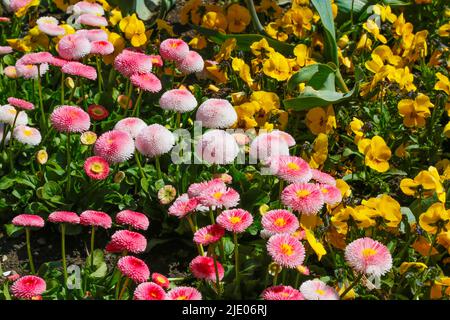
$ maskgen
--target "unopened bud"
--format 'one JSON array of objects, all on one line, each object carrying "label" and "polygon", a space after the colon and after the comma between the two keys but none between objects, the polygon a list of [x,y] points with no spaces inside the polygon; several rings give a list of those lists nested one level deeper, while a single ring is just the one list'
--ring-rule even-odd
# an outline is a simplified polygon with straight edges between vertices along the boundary
[{"label": "unopened bud", "polygon": [[47,154],[46,150],[42,149],[43,150],[39,150],[36,155],[36,160],[39,164],[44,165],[48,160],[48,152]]}]

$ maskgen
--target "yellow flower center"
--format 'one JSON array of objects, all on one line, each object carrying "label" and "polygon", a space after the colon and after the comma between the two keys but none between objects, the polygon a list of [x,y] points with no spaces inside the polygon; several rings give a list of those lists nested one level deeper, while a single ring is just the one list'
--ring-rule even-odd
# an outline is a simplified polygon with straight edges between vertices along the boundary
[{"label": "yellow flower center", "polygon": [[222,197],[223,193],[221,192],[217,192],[213,194],[213,197],[218,200]]},{"label": "yellow flower center", "polygon": [[321,289],[317,289],[316,292],[316,293],[320,295],[324,295],[325,293],[325,291]]},{"label": "yellow flower center", "polygon": [[28,128],[26,129],[24,129],[23,132],[24,135],[29,137],[30,136],[32,135],[32,130]]},{"label": "yellow flower center", "polygon": [[104,169],[102,164],[98,163],[94,163],[93,165],[92,163],[91,169],[90,167],[91,172],[95,173],[99,173],[103,172]]},{"label": "yellow flower center", "polygon": [[9,109],[8,112],[13,115],[14,115],[18,112],[16,110],[12,108],[13,109]]},{"label": "yellow flower center", "polygon": [[172,49],[173,48],[177,48],[178,47],[178,43],[175,42],[171,44]]},{"label": "yellow flower center", "polygon": [[165,279],[163,277],[159,276],[158,275],[157,279],[159,282],[164,283],[165,281]]},{"label": "yellow flower center", "polygon": [[187,300],[187,296],[183,295],[181,296],[179,296],[175,299],[178,300]]},{"label": "yellow flower center", "polygon": [[229,220],[232,224],[236,224],[240,222],[241,222],[242,219],[241,218],[237,216],[234,216],[229,219]]},{"label": "yellow flower center", "polygon": [[321,191],[323,193],[328,193],[329,192],[328,189],[324,188],[322,188]]},{"label": "yellow flower center", "polygon": [[282,253],[288,256],[290,256],[294,253],[293,251],[293,247],[290,245],[285,243],[283,244],[282,244],[280,248],[281,248]]},{"label": "yellow flower center", "polygon": [[286,220],[283,218],[279,218],[275,220],[274,224],[279,227],[282,227],[286,225]]},{"label": "yellow flower center", "polygon": [[301,168],[295,163],[291,162],[290,161],[287,165],[288,168],[292,170],[298,171]]},{"label": "yellow flower center", "polygon": [[296,194],[298,198],[302,198],[307,196],[310,195],[310,191],[308,190],[302,189],[304,190],[298,190],[296,193]]},{"label": "yellow flower center", "polygon": [[377,252],[377,251],[371,248],[365,248],[367,249],[363,249],[362,252],[363,256],[367,258],[368,257],[375,255]]}]

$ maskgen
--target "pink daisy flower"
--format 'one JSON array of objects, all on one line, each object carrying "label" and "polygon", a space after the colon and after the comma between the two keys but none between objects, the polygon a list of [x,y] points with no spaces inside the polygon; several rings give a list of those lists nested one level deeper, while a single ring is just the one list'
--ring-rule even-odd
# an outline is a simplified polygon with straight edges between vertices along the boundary
[{"label": "pink daisy flower", "polygon": [[12,47],[8,46],[0,46],[0,55],[5,55],[13,52],[13,51]]},{"label": "pink daisy flower", "polygon": [[80,218],[75,212],[63,211],[55,211],[48,216],[48,221],[52,222],[53,223],[62,223],[75,224],[79,224],[80,222]]},{"label": "pink daisy flower", "polygon": [[268,163],[270,159],[282,156],[289,156],[289,146],[284,139],[280,138],[280,136],[275,134],[271,133],[266,133],[260,134],[251,142],[249,151],[250,159],[254,160],[258,160],[264,163]]},{"label": "pink daisy flower", "polygon": [[95,15],[103,16],[105,13],[103,7],[99,4],[94,2],[84,1],[80,1],[73,5],[74,6],[69,6],[67,9],[67,13],[72,14],[79,15],[87,13]]},{"label": "pink daisy flower", "polygon": [[388,248],[379,242],[367,237],[355,240],[345,247],[345,258],[347,262],[356,272],[376,276],[382,276],[392,268],[392,257]]},{"label": "pink daisy flower", "polygon": [[225,207],[226,209],[234,207],[238,205],[240,199],[240,195],[235,189],[229,188],[219,179],[215,179],[207,188],[200,193],[199,198],[200,202],[204,205],[208,207],[215,207],[220,208]]},{"label": "pink daisy flower", "polygon": [[236,142],[233,136],[223,130],[213,129],[215,130],[209,130],[203,134],[197,143],[195,149],[196,154],[201,160],[206,162],[210,164],[228,164],[233,162],[237,156],[239,152],[239,147]]},{"label": "pink daisy flower", "polygon": [[323,195],[325,203],[331,205],[335,205],[341,202],[342,200],[342,195],[339,189],[333,185],[321,184],[319,187]]},{"label": "pink daisy flower", "polygon": [[36,24],[37,24],[39,30],[44,33],[51,36],[60,36],[65,34],[65,30],[63,27],[59,26],[59,22],[56,18],[48,16],[44,16],[36,20]]},{"label": "pink daisy flower", "polygon": [[168,60],[175,61],[179,61],[185,58],[189,52],[189,47],[186,42],[180,39],[167,39],[162,42],[161,42],[159,51],[163,59]]},{"label": "pink daisy flower", "polygon": [[139,233],[127,230],[119,230],[112,235],[111,240],[106,247],[106,251],[114,253],[119,252],[127,251],[132,253],[137,254],[144,252],[147,246],[147,241],[145,237]]},{"label": "pink daisy flower", "polygon": [[11,21],[10,18],[6,17],[0,17],[0,22],[10,22]]},{"label": "pink daisy flower", "polygon": [[[198,279],[204,279],[210,281],[216,281],[216,276],[215,271],[214,262],[213,258],[205,256],[198,256],[192,260],[189,266],[189,268],[193,275]],[[222,265],[216,260],[219,277],[219,280],[222,280],[224,275],[224,269]]]},{"label": "pink daisy flower", "polygon": [[63,105],[56,108],[52,113],[50,117],[51,122],[53,126],[57,131],[66,133],[71,132],[83,132],[88,130],[90,126],[90,118],[88,114],[82,109],[80,107]]},{"label": "pink daisy flower", "polygon": [[318,185],[310,183],[296,183],[288,186],[284,189],[281,195],[281,200],[283,204],[287,206],[300,213],[307,215],[313,215],[318,213],[322,208],[324,204],[324,197]]},{"label": "pink daisy flower", "polygon": [[76,30],[76,34],[80,35],[86,38],[90,41],[92,42],[97,41],[107,41],[108,39],[108,35],[104,30],[100,29],[90,29],[88,30],[86,29]]},{"label": "pink daisy flower", "polygon": [[279,210],[272,210],[265,213],[262,218],[261,222],[264,229],[272,233],[286,233],[290,234],[296,231],[299,227],[299,222],[296,216],[290,212],[286,210],[281,209]]},{"label": "pink daisy flower", "polygon": [[162,57],[159,55],[149,55],[150,59],[151,57],[152,64],[153,66],[158,67],[162,67],[164,63],[163,62]]},{"label": "pink daisy flower", "polygon": [[5,75],[9,78],[14,79],[18,78],[18,75],[17,70],[15,66],[6,66],[3,71],[4,75]]},{"label": "pink daisy flower", "polygon": [[158,124],[153,124],[143,129],[142,129],[136,138],[136,148],[139,152],[147,157],[151,158],[159,156],[169,152],[175,144],[175,137],[172,132],[163,126]]},{"label": "pink daisy flower", "polygon": [[215,184],[216,183],[224,183],[222,180],[217,178],[209,181],[199,182],[201,183],[194,183],[190,185],[188,189],[188,193],[189,197],[196,197],[198,196],[209,187]]},{"label": "pink daisy flower", "polygon": [[48,64],[46,63],[40,64],[38,69],[38,65],[28,64],[21,64],[17,63],[15,67],[16,67],[16,71],[18,76],[23,78],[26,79],[36,79],[39,77],[41,77],[47,73],[48,69]]},{"label": "pink daisy flower", "polygon": [[144,214],[142,213],[129,210],[124,210],[119,212],[116,216],[116,223],[120,225],[129,226],[137,230],[147,230],[149,226],[149,221],[148,217]]},{"label": "pink daisy flower", "polygon": [[132,280],[136,283],[142,283],[146,281],[150,276],[150,271],[148,267],[144,261],[138,258],[131,256],[125,256],[120,258],[117,264],[117,266],[121,273]]},{"label": "pink daisy flower", "polygon": [[274,130],[270,132],[271,135],[279,138],[285,142],[288,146],[288,147],[292,147],[296,145],[296,142],[294,138],[288,133],[283,131],[278,130]]},{"label": "pink daisy flower", "polygon": [[177,69],[179,70],[184,74],[190,74],[199,72],[203,71],[204,67],[204,61],[203,59],[197,52],[193,51],[189,51],[187,55],[181,60],[177,62]]},{"label": "pink daisy flower", "polygon": [[264,290],[262,294],[262,298],[265,300],[305,300],[302,294],[297,290],[290,286],[279,285],[277,286],[273,286],[268,288]]},{"label": "pink daisy flower", "polygon": [[48,52],[40,52],[36,53],[30,53],[26,54],[20,58],[17,62],[17,64],[28,65],[34,65],[38,64],[49,63],[54,57]]},{"label": "pink daisy flower", "polygon": [[61,68],[70,61],[63,59],[62,59],[58,57],[53,57],[49,60],[48,64]]},{"label": "pink daisy flower", "polygon": [[15,281],[11,287],[11,291],[13,295],[17,298],[22,299],[27,299],[29,300],[35,297],[39,296],[44,293],[46,289],[46,285],[45,280],[37,276],[30,275],[22,277]]},{"label": "pink daisy flower", "polygon": [[100,105],[93,104],[88,106],[88,113],[94,121],[95,120],[102,120],[106,119],[109,115],[109,112],[104,106]]},{"label": "pink daisy flower", "polygon": [[162,89],[162,85],[160,79],[159,81],[158,77],[151,73],[137,73],[132,75],[130,79],[132,84],[136,87],[140,88],[142,90],[147,91],[152,93],[156,93],[160,91]]},{"label": "pink daisy flower", "polygon": [[43,218],[37,215],[27,214],[21,214],[13,218],[12,223],[13,225],[18,226],[29,227],[40,228],[44,227],[45,222]]},{"label": "pink daisy flower", "polygon": [[197,101],[193,94],[189,91],[185,89],[174,89],[165,92],[161,97],[159,101],[159,104],[161,108],[166,110],[170,110],[182,113],[191,111],[195,109],[197,105]]},{"label": "pink daisy flower", "polygon": [[179,196],[169,208],[168,210],[168,214],[180,218],[182,218],[196,209],[199,203],[198,199],[196,198],[191,198],[186,194],[181,194],[183,195]]},{"label": "pink daisy flower", "polygon": [[105,17],[95,15],[95,14],[86,13],[81,15],[77,18],[75,23],[77,24],[81,24],[94,27],[105,27],[109,24],[108,23]]},{"label": "pink daisy flower", "polygon": [[134,292],[133,299],[136,300],[165,300],[166,298],[166,294],[163,288],[159,285],[155,283],[151,282],[145,282],[140,284],[136,287],[136,288]]},{"label": "pink daisy flower", "polygon": [[86,210],[80,214],[80,223],[81,225],[90,226],[103,227],[101,228],[107,229],[111,228],[112,222],[111,218],[107,213],[99,211],[90,210]]},{"label": "pink daisy flower", "polygon": [[70,75],[79,76],[92,80],[96,80],[97,78],[97,72],[95,68],[78,62],[70,62],[66,64],[61,68],[61,69],[63,73],[70,74]]},{"label": "pink daisy flower", "polygon": [[93,156],[86,159],[83,166],[84,170],[88,177],[94,180],[104,180],[109,174],[110,168],[108,163],[104,158],[97,156]]},{"label": "pink daisy flower", "polygon": [[339,296],[335,289],[331,287],[326,285],[325,283],[318,279],[310,280],[304,282],[300,287],[300,291],[303,295],[305,299],[310,300],[339,300]]},{"label": "pink daisy flower", "polygon": [[70,34],[65,36],[59,41],[57,46],[57,50],[59,54],[63,59],[70,60],[78,60],[89,54],[91,50],[91,45],[90,41],[86,38],[82,36],[75,34]]},{"label": "pink daisy flower", "polygon": [[170,285],[170,280],[169,282],[168,278],[161,274],[156,272],[151,275],[151,277],[152,281],[160,286],[165,289],[168,289]]},{"label": "pink daisy flower", "polygon": [[114,52],[114,47],[112,43],[108,41],[104,40],[99,40],[91,42],[91,49],[90,54],[96,54],[104,56],[104,55],[108,55]]},{"label": "pink daisy flower", "polygon": [[170,300],[202,300],[202,296],[200,292],[196,289],[192,287],[180,286],[182,287],[177,287],[169,291],[167,295],[169,301]]},{"label": "pink daisy flower", "polygon": [[221,227],[221,226],[217,224],[213,224],[199,229],[199,230],[195,232],[193,240],[196,244],[207,245],[218,242],[225,234],[225,229]]},{"label": "pink daisy flower", "polygon": [[125,131],[129,133],[134,140],[142,130],[147,127],[147,125],[142,119],[134,117],[128,117],[118,121],[114,127],[115,130],[120,130]]},{"label": "pink daisy flower", "polygon": [[253,217],[248,211],[241,209],[232,209],[230,210],[225,210],[218,216],[216,220],[218,224],[227,230],[234,233],[241,233],[245,231],[253,222]]},{"label": "pink daisy flower", "polygon": [[13,132],[13,136],[18,142],[32,146],[40,145],[42,138],[41,134],[38,129],[23,125],[19,125],[14,128]]},{"label": "pink daisy flower", "polygon": [[275,175],[280,178],[291,183],[306,183],[310,180],[312,176],[312,172],[310,167],[308,163],[302,159],[298,157],[292,156],[281,155],[279,156],[272,157],[269,159],[270,163],[270,169],[273,175]]},{"label": "pink daisy flower", "polygon": [[196,116],[196,121],[201,121],[203,126],[207,128],[228,128],[232,126],[237,120],[237,114],[235,110],[231,104],[227,100],[221,99],[208,99],[200,105],[197,111]]},{"label": "pink daisy flower", "polygon": [[15,125],[26,125],[28,122],[28,117],[24,111],[22,111],[18,112],[13,106],[9,105],[2,105],[4,106],[0,106],[0,122],[5,123],[6,123],[12,126],[14,122],[15,119],[16,121]]},{"label": "pink daisy flower", "polygon": [[120,163],[125,161],[131,158],[134,152],[135,147],[134,142],[131,136],[127,132],[119,130],[112,130],[102,134],[97,140],[94,147],[94,151],[95,155],[103,157],[106,160],[111,164]]},{"label": "pink daisy flower", "polygon": [[278,234],[271,236],[267,243],[267,249],[269,254],[276,263],[284,267],[291,268],[295,268],[303,263],[305,256],[305,250],[301,242],[292,236],[288,234]]},{"label": "pink daisy flower", "polygon": [[9,97],[7,100],[10,105],[20,109],[26,110],[30,110],[34,109],[34,105],[30,102],[17,98],[13,97]]},{"label": "pink daisy flower", "polygon": [[319,183],[324,184],[330,185],[332,186],[336,186],[336,182],[335,178],[328,174],[316,169],[312,169],[312,179]]},{"label": "pink daisy flower", "polygon": [[119,72],[126,77],[130,77],[134,74],[147,74],[151,72],[152,68],[152,62],[151,57],[142,53],[137,52],[125,49],[115,58],[114,65],[115,69]]}]

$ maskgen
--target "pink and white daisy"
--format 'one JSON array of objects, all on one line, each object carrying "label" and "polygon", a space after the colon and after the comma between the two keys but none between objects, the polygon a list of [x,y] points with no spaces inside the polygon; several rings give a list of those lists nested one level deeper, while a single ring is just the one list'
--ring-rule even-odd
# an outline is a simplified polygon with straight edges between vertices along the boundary
[{"label": "pink and white daisy", "polygon": [[241,233],[245,231],[253,222],[253,217],[248,211],[241,209],[232,209],[230,210],[225,210],[218,216],[216,220],[219,225],[229,231],[235,233]]},{"label": "pink and white daisy", "polygon": [[279,156],[272,157],[269,159],[270,163],[270,170],[274,176],[275,175],[280,178],[291,183],[305,183],[309,181],[312,176],[312,172],[310,167],[308,163],[302,159],[298,157],[292,156],[281,155]]},{"label": "pink and white daisy", "polygon": [[97,140],[94,147],[94,151],[95,155],[102,157],[106,160],[111,164],[121,163],[131,158],[134,153],[135,148],[133,139],[128,132],[120,130],[112,130],[102,134]]},{"label": "pink and white daisy", "polygon": [[150,271],[148,267],[144,261],[138,258],[131,256],[125,256],[120,258],[117,264],[117,267],[123,275],[131,279],[136,283],[142,283],[146,281],[150,276]]},{"label": "pink and white daisy", "polygon": [[13,218],[12,223],[13,225],[18,226],[29,227],[40,228],[44,227],[45,222],[43,218],[37,215],[27,214],[21,214]]},{"label": "pink and white daisy", "polygon": [[13,131],[13,135],[14,139],[15,139],[21,143],[33,146],[39,145],[41,143],[42,137],[40,132],[38,129],[34,128],[24,125],[20,125],[15,127]]},{"label": "pink and white daisy", "polygon": [[151,57],[152,64],[153,66],[158,67],[162,67],[164,64],[161,56],[159,55],[149,55],[150,59]]},{"label": "pink and white daisy", "polygon": [[201,160],[206,162],[210,164],[228,164],[233,162],[237,156],[239,152],[239,147],[236,142],[232,135],[223,130],[217,130],[209,130],[203,134],[197,143],[195,150],[196,154]]},{"label": "pink and white daisy", "polygon": [[341,202],[342,200],[342,194],[340,190],[335,186],[326,184],[320,184],[319,187],[323,195],[325,203],[331,205],[335,205]]},{"label": "pink and white daisy", "polygon": [[307,215],[315,215],[321,210],[324,205],[324,197],[318,185],[310,183],[296,183],[288,186],[282,191],[281,198],[282,203],[287,206],[300,213]]},{"label": "pink and white daisy", "polygon": [[264,290],[262,294],[262,298],[265,300],[305,300],[303,296],[300,292],[301,291],[297,290],[290,286],[279,285],[277,286],[273,286],[268,288]]},{"label": "pink and white daisy", "polygon": [[25,79],[36,79],[45,75],[48,70],[48,63],[44,63],[39,65],[39,68],[37,65],[29,64],[16,64],[16,71],[18,76]]},{"label": "pink and white daisy", "polygon": [[138,230],[147,230],[149,226],[149,221],[148,217],[144,214],[142,213],[129,210],[122,210],[117,214],[115,219],[117,224],[126,226],[130,226],[135,229]]},{"label": "pink and white daisy", "polygon": [[215,179],[214,182],[210,183],[206,189],[202,191],[198,197],[200,201],[203,205],[208,207],[223,208],[223,207],[227,209],[237,206],[240,200],[240,196],[238,192],[232,188],[227,187],[220,179]]},{"label": "pink and white daisy", "polygon": [[120,130],[125,131],[129,133],[134,140],[142,130],[147,127],[147,125],[142,119],[134,117],[128,117],[118,121],[114,127],[115,130]]},{"label": "pink and white daisy", "polygon": [[83,166],[84,170],[88,177],[94,180],[104,180],[109,175],[110,169],[108,162],[103,158],[98,156],[93,156],[86,159]]},{"label": "pink and white daisy", "polygon": [[97,72],[95,68],[78,62],[70,62],[66,64],[61,68],[61,69],[63,73],[69,74],[71,75],[83,77],[92,80],[96,80],[97,78]]},{"label": "pink and white daisy", "polygon": [[130,79],[132,84],[139,89],[153,93],[157,93],[158,92],[162,89],[162,85],[161,82],[158,77],[151,73],[137,73],[132,75]]},{"label": "pink and white daisy", "polygon": [[84,1],[80,1],[71,6],[70,5],[67,9],[67,14],[72,14],[79,15],[87,13],[95,15],[104,16],[105,12],[103,8],[100,4],[94,2]]},{"label": "pink and white daisy", "polygon": [[166,298],[166,294],[163,288],[159,285],[155,283],[151,282],[145,282],[140,284],[136,287],[136,288],[134,292],[133,299],[136,300],[165,300]]},{"label": "pink and white daisy", "polygon": [[15,281],[11,287],[11,291],[14,297],[21,299],[26,299],[30,300],[35,297],[42,295],[46,289],[46,285],[45,280],[37,276],[30,275],[22,277]]},{"label": "pink and white daisy", "polygon": [[53,57],[49,60],[48,64],[53,66],[61,68],[70,61],[63,59],[62,59],[58,57]]},{"label": "pink and white daisy", "polygon": [[188,214],[195,211],[199,203],[198,199],[196,198],[189,198],[188,194],[183,194],[179,196],[169,208],[168,210],[168,214],[180,218],[182,218]]},{"label": "pink and white daisy", "polygon": [[6,66],[3,71],[4,75],[11,79],[17,79],[18,77],[18,75],[17,70],[15,66]]},{"label": "pink and white daisy", "polygon": [[336,186],[336,182],[335,178],[330,175],[326,173],[316,169],[312,169],[312,179],[319,183],[324,184],[330,185],[332,186]]},{"label": "pink and white daisy", "polygon": [[300,287],[300,291],[303,295],[306,300],[339,300],[339,296],[335,289],[327,285],[319,279],[312,280],[304,281]]},{"label": "pink and white daisy", "polygon": [[86,38],[80,35],[74,34],[70,34],[65,36],[59,41],[57,46],[57,50],[59,54],[63,59],[70,60],[78,60],[89,54],[91,50],[91,45],[90,41]]},{"label": "pink and white daisy", "polygon": [[9,104],[10,105],[20,109],[26,110],[30,110],[34,109],[34,104],[25,100],[13,97],[9,97],[7,100]]},{"label": "pink and white daisy", "polygon": [[392,268],[392,257],[388,248],[379,242],[367,237],[355,240],[345,247],[345,258],[347,262],[356,272],[378,277],[383,275]]},{"label": "pink and white daisy", "polygon": [[159,101],[159,104],[162,109],[175,111],[180,113],[189,112],[195,109],[197,105],[197,101],[193,94],[189,91],[185,89],[174,89],[165,92],[161,97]]},{"label": "pink and white daisy", "polygon": [[258,160],[265,164],[271,159],[282,156],[289,156],[289,146],[286,141],[279,136],[272,133],[264,133],[260,134],[251,142],[249,151],[250,159],[254,160]]},{"label": "pink and white daisy", "polygon": [[152,62],[151,57],[142,53],[137,52],[125,49],[115,58],[114,64],[114,68],[126,77],[130,77],[134,74],[147,74],[151,72],[152,68]]},{"label": "pink and white daisy", "polygon": [[203,71],[204,67],[204,61],[200,54],[194,51],[189,51],[187,55],[181,60],[177,62],[177,69],[186,75]]},{"label": "pink and white daisy", "polygon": [[290,234],[296,231],[299,227],[299,222],[296,216],[287,210],[280,209],[278,210],[272,210],[265,213],[262,218],[261,222],[264,229],[272,233],[286,233]]},{"label": "pink and white daisy", "polygon": [[147,157],[151,158],[159,156],[169,152],[175,144],[175,137],[172,132],[163,126],[158,124],[153,124],[143,129],[142,129],[136,138],[136,148],[139,152]]},{"label": "pink and white daisy", "polygon": [[213,180],[196,183],[191,184],[188,189],[188,193],[189,197],[196,197],[198,196],[205,190],[216,183],[220,184],[221,183],[223,184],[224,182],[220,179],[213,179]]},{"label": "pink and white daisy", "polygon": [[159,50],[161,55],[164,60],[179,61],[180,61],[186,57],[189,52],[189,47],[186,42],[180,39],[167,39],[162,42],[161,42]]},{"label": "pink and white daisy", "polygon": [[59,22],[56,18],[48,16],[43,16],[45,17],[40,17],[36,22],[37,25],[39,30],[44,33],[51,36],[60,36],[65,34],[65,30],[63,27],[59,26]]},{"label": "pink and white daisy", "polygon": [[269,254],[276,263],[284,267],[291,268],[295,268],[300,265],[302,265],[305,257],[305,250],[301,242],[294,237],[288,234],[278,234],[271,236],[267,243],[267,250]]},{"label": "pink and white daisy", "polygon": [[201,121],[204,127],[213,129],[218,128],[228,128],[232,126],[237,120],[237,114],[235,110],[231,104],[227,100],[221,99],[208,99],[200,105],[197,111],[196,116],[196,121]]},{"label": "pink and white daisy", "polygon": [[95,14],[86,13],[81,15],[76,19],[75,23],[94,27],[105,27],[109,24],[108,23],[105,17],[95,15]]},{"label": "pink and white daisy", "polygon": [[80,223],[81,225],[90,226],[101,227],[105,229],[107,229],[111,228],[112,224],[112,220],[110,216],[106,213],[101,211],[87,210],[80,214]]},{"label": "pink and white daisy", "polygon": [[90,30],[84,29],[80,29],[82,30],[77,30],[75,34],[80,35],[86,38],[90,41],[92,42],[97,41],[107,41],[108,39],[108,35],[105,30],[99,29],[88,29]]},{"label": "pink and white daisy", "polygon": [[207,245],[218,242],[225,234],[225,229],[221,226],[218,224],[212,224],[214,225],[209,225],[205,227],[201,228],[195,232],[193,240],[196,244]]},{"label": "pink and white daisy", "polygon": [[96,54],[104,56],[104,55],[108,55],[114,52],[114,47],[112,43],[106,40],[99,40],[91,42],[91,49],[90,54]]},{"label": "pink and white daisy", "polygon": [[12,47],[8,46],[0,46],[0,55],[5,55],[13,52],[13,51]]},{"label": "pink and white daisy", "polygon": [[[189,266],[189,268],[193,275],[198,279],[202,279],[210,281],[216,281],[216,276],[214,262],[213,258],[205,256],[198,256],[192,260]],[[222,265],[216,260],[218,270],[219,280],[222,280],[224,273],[224,269]]]},{"label": "pink and white daisy", "polygon": [[168,300],[202,300],[202,296],[200,292],[195,288],[191,287],[181,286],[175,288],[171,290],[167,293]]},{"label": "pink and white daisy", "polygon": [[75,212],[63,211],[55,211],[48,216],[48,221],[52,222],[53,223],[62,223],[75,224],[79,224],[80,222],[80,218]]},{"label": "pink and white daisy", "polygon": [[165,289],[168,289],[170,285],[170,282],[168,278],[161,274],[156,272],[151,275],[151,277],[152,281],[160,286]]},{"label": "pink and white daisy", "polygon": [[106,247],[106,251],[115,253],[118,252],[123,252],[125,251],[137,254],[144,252],[147,246],[147,241],[145,237],[139,233],[127,230],[119,230],[112,235],[111,240]]},{"label": "pink and white daisy", "polygon": [[54,58],[53,55],[48,52],[39,52],[35,53],[30,53],[26,54],[23,56],[18,60],[17,59],[17,64],[26,65],[38,65],[46,63],[48,63]]},{"label": "pink and white daisy", "polygon": [[9,105],[2,105],[4,106],[0,106],[0,122],[8,124],[11,126],[13,126],[15,120],[15,125],[26,125],[28,122],[28,117],[24,111],[22,111],[18,112],[13,106]]},{"label": "pink and white daisy", "polygon": [[89,114],[79,107],[75,106],[70,106],[64,105],[56,108],[52,113],[50,117],[51,122],[53,127],[59,132],[66,132],[64,133],[73,132],[83,132],[88,130],[90,126],[90,119]]},{"label": "pink and white daisy", "polygon": [[296,141],[295,140],[289,133],[279,130],[274,130],[269,133],[273,136],[275,136],[281,139],[290,147],[292,147],[296,145]]}]

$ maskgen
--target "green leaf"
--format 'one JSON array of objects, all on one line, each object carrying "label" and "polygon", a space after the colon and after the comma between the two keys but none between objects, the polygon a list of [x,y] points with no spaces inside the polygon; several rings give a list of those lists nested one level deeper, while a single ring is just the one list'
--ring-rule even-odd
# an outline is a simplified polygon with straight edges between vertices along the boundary
[{"label": "green leaf", "polygon": [[45,183],[42,189],[42,194],[41,194],[43,199],[49,200],[56,196],[60,196],[62,192],[61,188],[57,182],[53,181],[47,181],[49,182]]},{"label": "green leaf", "polygon": [[108,2],[111,6],[115,6],[119,7],[122,12],[123,16],[125,16],[131,13],[132,13],[136,12],[137,2],[136,0],[129,0],[125,1],[121,0],[109,0]]},{"label": "green leaf", "polygon": [[[335,76],[334,77],[335,69],[331,65],[317,63],[303,67],[300,71],[294,74],[289,80],[287,85],[289,90],[293,91],[298,89],[298,85],[301,83],[306,83],[310,86],[317,90],[321,89],[325,87],[330,90],[334,90],[335,88],[334,84]],[[332,79],[329,78],[332,74]]]},{"label": "green leaf", "polygon": [[94,278],[104,278],[107,273],[107,266],[105,262],[102,262],[99,266],[94,272],[89,275],[89,277]]},{"label": "green leaf", "polygon": [[321,21],[325,31],[325,53],[328,59],[334,63],[338,66],[339,65],[338,56],[338,52],[336,40],[336,36],[332,11],[331,5],[331,1],[317,0],[310,0],[318,12],[320,16]]},{"label": "green leaf", "polygon": [[24,228],[19,226],[16,226],[12,224],[5,224],[5,230],[8,236],[10,237],[16,235],[20,234],[18,233],[24,230]]},{"label": "green leaf", "polygon": [[[94,267],[99,268],[104,262],[104,256],[103,251],[99,249],[95,249],[93,253],[93,263]],[[86,262],[86,266],[87,268],[91,268],[91,255],[89,255]]]}]

